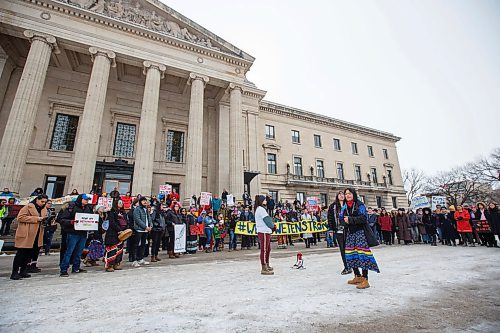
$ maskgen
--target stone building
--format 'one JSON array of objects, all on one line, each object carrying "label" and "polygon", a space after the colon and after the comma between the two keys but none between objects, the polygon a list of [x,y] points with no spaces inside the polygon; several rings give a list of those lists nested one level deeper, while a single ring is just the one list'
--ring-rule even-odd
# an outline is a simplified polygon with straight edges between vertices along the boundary
[{"label": "stone building", "polygon": [[[400,139],[390,134],[264,101],[265,92],[247,80],[245,75],[254,61],[253,57],[156,0],[14,0],[0,2],[0,187],[8,187],[24,196],[40,185],[51,196],[55,197],[68,193],[74,188],[81,192],[101,189],[108,192],[116,187],[122,192],[148,194],[157,193],[160,184],[172,184],[185,199],[202,191],[221,192],[225,187],[239,199],[246,188],[252,193],[270,193],[284,199],[313,195],[330,197],[338,189],[351,183],[360,189],[366,200],[388,205],[394,200],[405,201],[395,143]],[[351,142],[357,144],[359,153],[350,154]],[[366,151],[371,147],[372,157]]]}]

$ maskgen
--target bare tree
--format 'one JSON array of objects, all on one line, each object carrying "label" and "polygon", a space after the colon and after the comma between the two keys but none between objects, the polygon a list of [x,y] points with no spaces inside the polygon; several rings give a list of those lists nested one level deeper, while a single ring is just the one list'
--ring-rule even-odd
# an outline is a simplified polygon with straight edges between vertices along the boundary
[{"label": "bare tree", "polygon": [[408,202],[411,202],[413,198],[421,193],[425,189],[425,185],[427,180],[427,178],[422,170],[418,170],[413,168],[409,170],[404,170],[403,177],[404,187],[407,193]]},{"label": "bare tree", "polygon": [[478,177],[482,181],[488,183],[493,187],[498,187],[500,184],[500,147],[494,150],[487,158],[483,157],[478,161],[474,163],[469,164],[469,172],[474,175]]}]

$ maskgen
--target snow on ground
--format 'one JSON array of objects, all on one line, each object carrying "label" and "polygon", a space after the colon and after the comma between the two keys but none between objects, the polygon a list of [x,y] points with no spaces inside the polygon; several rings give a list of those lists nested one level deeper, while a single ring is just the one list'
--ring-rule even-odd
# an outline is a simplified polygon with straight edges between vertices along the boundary
[{"label": "snow on ground", "polygon": [[[241,257],[255,260],[231,260],[131,269],[113,273],[95,272],[63,278],[53,275],[42,275],[20,281],[3,280],[0,286],[0,301],[3,305],[0,320],[0,332],[229,332],[330,332],[331,328],[357,324],[398,313],[439,297],[441,292],[457,290],[457,297],[467,296],[456,288],[475,284],[485,277],[493,290],[500,290],[499,249],[415,245],[403,247],[380,247],[373,250],[381,270],[380,274],[370,272],[371,289],[359,290],[345,283],[349,277],[340,275],[340,256],[338,252],[305,255],[305,270],[291,270],[296,258],[291,250],[289,257],[270,260],[275,269],[275,276],[261,276],[257,253],[240,252]],[[470,331],[500,331],[500,317],[491,314],[470,324]],[[495,295],[495,305],[498,309],[500,298]],[[381,326],[381,332],[392,331]],[[408,320],[417,320],[418,316]]]}]

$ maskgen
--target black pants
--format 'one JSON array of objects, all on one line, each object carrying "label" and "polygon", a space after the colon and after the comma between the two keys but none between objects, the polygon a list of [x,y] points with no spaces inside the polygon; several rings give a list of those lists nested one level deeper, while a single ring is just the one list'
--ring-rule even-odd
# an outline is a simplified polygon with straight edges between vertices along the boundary
[{"label": "black pants", "polygon": [[337,238],[340,251],[342,260],[344,265],[344,268],[347,269],[347,264],[345,256],[345,234],[343,233],[337,233],[336,236]]},{"label": "black pants", "polygon": [[65,254],[67,247],[67,233],[63,231],[61,231],[61,235],[60,252],[60,260],[59,265],[61,264]]},{"label": "black pants", "polygon": [[151,231],[152,247],[151,252],[151,256],[155,256],[154,257],[158,256],[159,250],[161,245],[161,241],[164,233],[163,229],[159,231]]},{"label": "black pants", "polygon": [[18,248],[15,256],[13,261],[13,265],[12,272],[13,274],[21,272],[21,273],[25,273],[27,269],[27,266],[31,259],[32,253],[32,248]]},{"label": "black pants", "polygon": [[317,242],[321,242],[321,233],[317,232],[318,233],[313,233],[314,244],[317,244]]},{"label": "black pants", "polygon": [[147,237],[148,233],[144,232],[136,232],[135,239],[135,246],[136,248],[134,261],[139,261],[143,259],[145,250]]},{"label": "black pants", "polygon": [[462,232],[461,235],[462,240],[464,245],[467,245],[467,241],[468,242],[471,244],[473,244],[473,240],[472,233],[470,233]]},{"label": "black pants", "polygon": [[306,247],[306,248],[310,248],[310,247],[313,242],[313,238],[306,238],[304,239]]},{"label": "black pants", "polygon": [[7,218],[3,218],[2,221],[2,225],[0,231],[0,235],[9,235],[10,229],[11,224],[14,219],[14,218],[9,217]]},{"label": "black pants", "polygon": [[241,246],[242,250],[244,248],[250,247],[250,242],[251,242],[250,238],[251,236],[246,235],[242,235]]},{"label": "black pants", "polygon": [[129,263],[135,261],[136,253],[136,246],[135,241],[136,234],[133,234],[127,241],[127,247]]},{"label": "black pants", "polygon": [[392,231],[391,234],[391,244],[394,244],[395,242],[396,231]]},{"label": "black pants", "polygon": [[161,241],[161,247],[163,251],[167,250],[168,244],[167,246],[168,242],[168,232],[165,231],[162,236]]},{"label": "black pants", "polygon": [[368,279],[368,270],[366,269],[362,269],[362,274],[360,274],[360,272],[358,268],[353,268],[353,273],[354,271],[355,276],[359,277],[362,276],[367,279]]},{"label": "black pants", "polygon": [[31,254],[29,265],[35,267],[36,267],[41,247],[38,246],[39,233],[38,232],[34,242],[33,247],[31,250],[32,251]]},{"label": "black pants", "polygon": [[167,251],[174,251],[175,237],[175,229],[167,229],[166,233],[167,239]]},{"label": "black pants", "polygon": [[383,237],[383,239],[386,245],[390,245],[391,243],[391,232],[389,231],[382,231]]}]

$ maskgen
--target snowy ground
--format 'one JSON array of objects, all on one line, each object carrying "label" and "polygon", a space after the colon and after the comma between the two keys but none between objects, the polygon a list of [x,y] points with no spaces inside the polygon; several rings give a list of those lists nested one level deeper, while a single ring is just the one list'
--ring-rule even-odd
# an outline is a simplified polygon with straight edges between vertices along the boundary
[{"label": "snowy ground", "polygon": [[[346,284],[348,277],[340,275],[340,253],[324,249],[304,253],[306,269],[300,271],[289,269],[294,262],[297,248],[283,252],[274,251],[271,255],[276,274],[272,276],[261,276],[257,251],[245,251],[228,254],[198,254],[204,261],[192,257],[175,260],[175,265],[163,259],[161,267],[129,268],[121,272],[105,273],[101,270],[60,279],[56,274],[39,274],[32,278],[21,281],[11,281],[5,276],[13,257],[1,257],[0,301],[3,306],[0,318],[0,332],[248,332],[401,332],[408,331],[431,332],[500,332],[500,249],[413,245],[390,247],[381,246],[373,250],[382,273],[370,273],[371,289],[361,290]],[[55,262],[55,256],[41,258]]]}]

